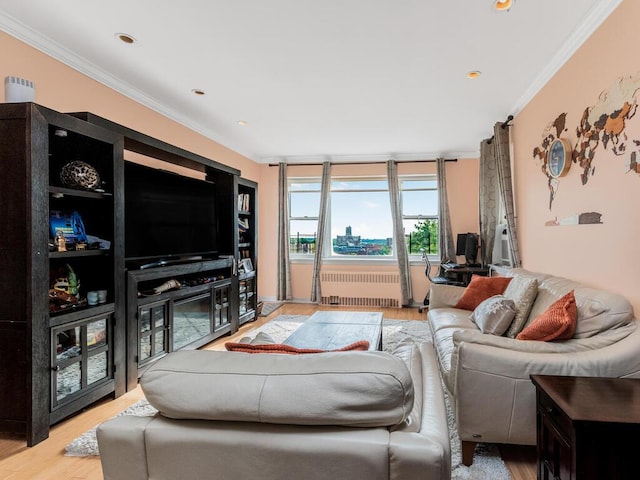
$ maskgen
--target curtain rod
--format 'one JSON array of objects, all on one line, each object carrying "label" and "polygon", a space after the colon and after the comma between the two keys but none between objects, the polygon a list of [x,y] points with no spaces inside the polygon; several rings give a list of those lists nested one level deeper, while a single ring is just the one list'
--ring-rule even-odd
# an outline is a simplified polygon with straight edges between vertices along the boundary
[{"label": "curtain rod", "polygon": [[[502,123],[501,127],[502,129],[506,128],[513,119],[514,118],[513,115],[509,115],[506,120],[506,121]],[[491,144],[494,138],[494,136],[493,136],[486,142],[489,144]]]},{"label": "curtain rod", "polygon": [[506,120],[501,126],[502,129],[506,128],[513,119],[514,118],[513,115],[509,115]]},{"label": "curtain rod", "polygon": [[[384,164],[388,161],[372,161],[370,162],[336,162],[338,163],[329,162],[333,165],[363,165],[380,164]],[[424,159],[422,160],[404,160],[406,161],[398,160],[395,162],[399,163],[432,163],[436,161],[436,159]],[[289,163],[285,162],[287,166],[322,166],[324,163]],[[445,159],[445,162],[456,162],[459,160],[457,159]],[[279,163],[269,163],[268,166],[270,167],[279,166]]]}]

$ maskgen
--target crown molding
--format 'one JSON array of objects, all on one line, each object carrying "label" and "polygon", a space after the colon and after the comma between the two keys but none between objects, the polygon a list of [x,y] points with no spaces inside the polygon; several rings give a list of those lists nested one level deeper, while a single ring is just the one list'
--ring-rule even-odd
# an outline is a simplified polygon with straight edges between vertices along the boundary
[{"label": "crown molding", "polygon": [[572,56],[621,3],[624,0],[601,0],[595,4],[580,26],[575,30],[564,44],[551,59],[547,65],[540,73],[529,87],[518,100],[511,111],[515,117],[538,93],[553,77]]},{"label": "crown molding", "polygon": [[571,35],[562,47],[556,53],[551,59],[547,65],[534,80],[533,82],[512,108],[512,113],[514,116],[522,110],[553,77],[595,31],[622,2],[624,0],[601,0],[595,4],[582,23]]},{"label": "crown molding", "polygon": [[209,129],[204,128],[179,112],[167,107],[130,84],[121,80],[105,70],[75,54],[63,46],[5,13],[0,11],[0,29],[10,35],[92,79],[101,83],[121,94],[150,109],[238,153],[252,160],[256,160],[251,153],[244,151],[239,145],[233,145],[227,139],[221,139],[217,133]]}]

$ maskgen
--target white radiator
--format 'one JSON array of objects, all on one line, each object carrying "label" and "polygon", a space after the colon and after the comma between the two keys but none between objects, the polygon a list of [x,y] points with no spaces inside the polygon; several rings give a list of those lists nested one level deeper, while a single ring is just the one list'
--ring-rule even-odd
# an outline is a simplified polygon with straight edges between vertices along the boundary
[{"label": "white radiator", "polygon": [[327,271],[320,274],[322,296],[321,303],[327,305],[378,307],[399,307],[401,303],[400,294],[399,274],[386,272],[346,272],[342,271],[336,272]]}]

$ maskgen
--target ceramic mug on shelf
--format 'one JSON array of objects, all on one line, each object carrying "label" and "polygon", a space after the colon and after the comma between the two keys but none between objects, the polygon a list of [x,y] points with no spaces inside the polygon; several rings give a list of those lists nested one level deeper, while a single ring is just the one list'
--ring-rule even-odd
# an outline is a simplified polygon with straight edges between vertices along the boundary
[{"label": "ceramic mug on shelf", "polygon": [[99,300],[98,292],[96,291],[91,291],[87,292],[87,300],[89,305],[97,305]]},{"label": "ceramic mug on shelf", "polygon": [[101,303],[106,303],[107,299],[107,290],[98,290],[97,293],[98,303],[103,304]]}]

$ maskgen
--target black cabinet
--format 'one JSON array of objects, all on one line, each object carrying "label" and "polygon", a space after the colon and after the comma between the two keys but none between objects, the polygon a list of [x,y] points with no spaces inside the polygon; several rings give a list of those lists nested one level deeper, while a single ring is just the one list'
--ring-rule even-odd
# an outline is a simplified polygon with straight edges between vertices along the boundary
[{"label": "black cabinet", "polygon": [[238,195],[237,217],[238,231],[238,251],[239,289],[239,325],[255,320],[257,315],[258,294],[257,285],[257,242],[258,238],[257,231],[257,210],[258,204],[257,199],[258,187],[257,183],[243,178],[239,178],[237,187]]},{"label": "black cabinet", "polygon": [[[3,233],[0,243],[0,288],[3,293],[0,297],[0,380],[3,386],[0,395],[0,430],[26,433],[27,445],[34,445],[48,436],[49,426],[108,394],[118,395],[124,392],[124,290],[120,281],[123,277],[122,170],[123,137],[115,133],[32,103],[0,104],[0,160],[2,167],[0,178],[0,223]],[[101,293],[101,302],[86,299],[89,291]]]},{"label": "black cabinet", "polygon": [[127,271],[127,340],[128,388],[135,388],[139,377],[152,363],[170,352],[182,349],[196,349],[219,337],[237,330],[238,290],[238,281],[235,271],[234,258],[185,263],[186,264]]},{"label": "black cabinet", "polygon": [[[2,233],[0,252],[0,430],[24,434],[30,446],[47,438],[50,426],[108,395],[117,396],[134,387],[142,369],[158,358],[176,349],[196,348],[238,328],[240,303],[238,277],[238,170],[174,146],[89,113],[64,114],[32,103],[0,104],[0,226]],[[124,151],[191,168],[215,184],[219,260],[194,261],[189,264],[125,271]],[[243,213],[251,220],[254,238],[247,243],[253,271],[243,266],[243,320],[249,319],[255,308],[255,262],[255,185],[244,182],[242,187],[254,192],[251,210]],[[148,291],[173,278],[181,285],[148,296]]]},{"label": "black cabinet", "polygon": [[70,322],[51,328],[51,371],[51,419],[53,423],[77,411],[78,407],[75,403],[89,398],[95,400],[114,391],[114,344],[113,337],[114,315],[112,309],[104,309],[104,313],[92,312],[94,315]]}]

